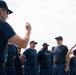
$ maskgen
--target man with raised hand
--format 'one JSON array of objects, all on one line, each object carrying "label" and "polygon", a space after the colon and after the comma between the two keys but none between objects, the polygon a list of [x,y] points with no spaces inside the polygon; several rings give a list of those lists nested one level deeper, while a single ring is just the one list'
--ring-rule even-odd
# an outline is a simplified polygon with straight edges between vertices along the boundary
[{"label": "man with raised hand", "polygon": [[28,44],[30,36],[31,30],[31,28],[30,23],[26,23],[26,29],[27,31],[25,36],[24,39],[23,39],[15,33],[15,32],[10,25],[6,22],[5,22],[8,17],[9,14],[14,13],[10,10],[9,10],[7,5],[5,1],[1,0],[0,1],[0,75],[5,75],[5,68],[4,70],[5,66],[5,56],[7,52],[5,51],[7,46],[8,41],[17,45],[18,45],[18,47],[22,48],[26,48]]},{"label": "man with raised hand", "polygon": [[[74,49],[76,47],[76,44],[69,50],[69,54],[73,54],[73,56],[70,58],[70,75],[76,75],[76,49]],[[73,49],[74,49],[74,50]]]}]

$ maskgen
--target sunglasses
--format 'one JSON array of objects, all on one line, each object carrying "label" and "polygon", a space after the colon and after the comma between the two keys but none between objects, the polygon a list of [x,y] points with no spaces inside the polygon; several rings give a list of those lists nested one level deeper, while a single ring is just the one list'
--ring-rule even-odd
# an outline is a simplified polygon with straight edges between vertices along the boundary
[{"label": "sunglasses", "polygon": [[57,41],[60,41],[60,39],[57,39]]},{"label": "sunglasses", "polygon": [[7,9],[3,8],[3,10],[7,12],[7,15],[9,15],[9,13]]}]

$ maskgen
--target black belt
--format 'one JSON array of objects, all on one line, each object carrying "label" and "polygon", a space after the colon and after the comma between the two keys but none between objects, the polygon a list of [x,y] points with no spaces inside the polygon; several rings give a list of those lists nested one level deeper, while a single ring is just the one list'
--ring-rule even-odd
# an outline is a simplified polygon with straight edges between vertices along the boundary
[{"label": "black belt", "polygon": [[22,66],[15,66],[16,69],[18,69],[22,68]]},{"label": "black belt", "polygon": [[27,64],[25,65],[32,66],[36,66],[38,65],[31,64]]},{"label": "black belt", "polygon": [[63,62],[55,62],[55,64],[66,64]]}]

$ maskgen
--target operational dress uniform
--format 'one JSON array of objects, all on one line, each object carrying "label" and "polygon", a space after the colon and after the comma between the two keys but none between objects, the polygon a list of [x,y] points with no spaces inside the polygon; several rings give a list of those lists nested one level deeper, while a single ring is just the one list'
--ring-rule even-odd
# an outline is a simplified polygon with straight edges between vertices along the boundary
[{"label": "operational dress uniform", "polygon": [[[5,75],[5,63],[7,60],[6,56],[7,52],[6,49],[7,51],[6,47],[9,39],[16,35],[16,34],[12,28],[8,23],[3,21],[0,19],[0,75]],[[0,8],[2,8],[6,9],[9,13],[10,15],[12,12],[12,11],[8,9],[8,7],[6,3],[7,2],[5,2],[2,0],[0,0]]]},{"label": "operational dress uniform", "polygon": [[17,47],[13,44],[8,44],[8,50],[7,57],[6,70],[6,75],[15,75],[14,62],[14,58],[17,53]]},{"label": "operational dress uniform", "polygon": [[[53,67],[53,55],[51,51],[48,51],[48,49],[43,48],[38,52],[38,56],[37,59],[38,57],[38,62],[40,66],[40,75],[52,75]],[[49,44],[45,43],[42,45],[49,46],[47,45]]]},{"label": "operational dress uniform", "polygon": [[23,75],[22,64],[22,62],[19,57],[20,57],[21,54],[17,54],[14,60],[15,73],[15,75]]},{"label": "operational dress uniform", "polygon": [[62,46],[58,46],[54,48],[54,70],[53,75],[67,75],[66,70],[65,72],[66,64],[66,55],[68,51],[68,48],[64,45],[60,45]]},{"label": "operational dress uniform", "polygon": [[73,54],[74,56],[70,58],[70,75],[76,75],[76,48],[74,51],[73,49]]}]

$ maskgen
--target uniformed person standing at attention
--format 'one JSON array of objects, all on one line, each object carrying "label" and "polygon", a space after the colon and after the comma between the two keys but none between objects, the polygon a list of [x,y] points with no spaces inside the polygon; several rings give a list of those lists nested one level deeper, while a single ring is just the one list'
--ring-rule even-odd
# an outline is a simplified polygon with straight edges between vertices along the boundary
[{"label": "uniformed person standing at attention", "polygon": [[8,43],[8,47],[7,58],[6,69],[5,67],[6,71],[6,75],[15,75],[14,60],[15,55],[16,57],[17,52],[17,48],[14,44],[10,43]]},{"label": "uniformed person standing at attention", "polygon": [[[66,46],[62,44],[63,40],[64,39],[60,36],[59,36],[55,38],[57,42],[58,46],[54,48],[54,68],[53,75],[67,75],[68,70],[69,71],[70,57],[68,53],[68,49],[67,46]],[[67,62],[66,60],[67,58]]]},{"label": "uniformed person standing at attention", "polygon": [[54,53],[54,45],[52,48],[52,53]]},{"label": "uniformed person standing at attention", "polygon": [[15,75],[23,75],[22,64],[22,62],[19,57],[20,57],[21,53],[20,55],[21,50],[22,49],[18,47],[18,51],[17,49],[18,54],[16,54],[14,61],[15,73]]},{"label": "uniformed person standing at attention", "polygon": [[[36,51],[35,47],[37,43],[38,42],[32,41],[30,43],[30,48],[26,49],[20,57],[20,59],[24,62],[25,62],[25,69],[26,75],[37,75],[38,74],[37,70],[38,72],[37,63],[37,49]],[[24,59],[25,57],[25,60]]]},{"label": "uniformed person standing at attention", "polygon": [[53,72],[52,68],[53,70],[52,66],[53,68],[53,61],[52,63],[53,57],[52,52],[48,50],[48,46],[50,46],[46,43],[45,42],[42,46],[44,47],[38,52],[38,58],[37,56],[38,62],[38,63],[40,66],[40,75],[52,75],[52,70]]},{"label": "uniformed person standing at attention", "polygon": [[54,45],[52,48],[52,75],[53,75],[53,71],[54,59],[53,61],[54,57]]},{"label": "uniformed person standing at attention", "polygon": [[0,75],[5,75],[5,68],[4,70],[5,66],[5,57],[7,53],[7,51],[6,50],[8,49],[6,49],[7,45],[8,41],[13,43],[20,47],[21,48],[26,48],[28,44],[30,36],[31,31],[31,27],[29,23],[26,23],[26,29],[27,31],[25,36],[24,39],[23,39],[15,33],[11,26],[6,22],[5,22],[8,17],[9,14],[14,13],[10,10],[9,10],[7,5],[5,1],[1,0],[0,1]]},{"label": "uniformed person standing at attention", "polygon": [[76,75],[76,49],[74,49],[74,50],[72,49],[76,47],[76,43],[69,51],[70,54],[74,54],[73,55],[70,59],[70,75]]}]

